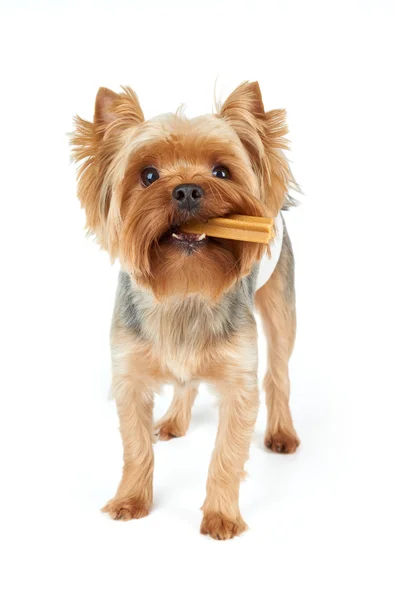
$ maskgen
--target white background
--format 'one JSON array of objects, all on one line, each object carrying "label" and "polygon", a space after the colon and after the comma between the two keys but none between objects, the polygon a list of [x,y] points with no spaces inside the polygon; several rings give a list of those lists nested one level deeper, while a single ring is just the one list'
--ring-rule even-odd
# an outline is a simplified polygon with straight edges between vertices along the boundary
[{"label": "white background", "polygon": [[[2,599],[191,598],[238,597],[288,599],[392,598],[393,476],[393,203],[393,2],[219,1],[27,2],[1,1],[0,149],[1,153],[1,420],[1,590]],[[212,111],[215,79],[222,98],[244,79],[259,79],[266,109],[287,107],[290,130],[292,169],[305,194],[301,206],[286,216],[297,260],[298,337],[291,365],[293,415],[302,444],[294,456],[275,455],[263,449],[265,417],[264,398],[241,493],[241,509],[251,529],[240,538],[220,543],[198,534],[207,468],[214,441],[217,415],[214,400],[202,388],[187,437],[155,446],[155,497],[152,515],[137,522],[113,522],[98,510],[114,494],[121,470],[121,449],[114,403],[109,401],[110,369],[108,334],[117,270],[83,232],[84,218],[75,194],[75,168],[69,164],[68,133],[74,113],[91,119],[97,87],[128,84],[136,89],[147,118],[186,103],[189,116]],[[156,417],[164,412],[171,396],[168,389],[156,403]],[[266,349],[262,338],[260,365],[263,376]]]}]

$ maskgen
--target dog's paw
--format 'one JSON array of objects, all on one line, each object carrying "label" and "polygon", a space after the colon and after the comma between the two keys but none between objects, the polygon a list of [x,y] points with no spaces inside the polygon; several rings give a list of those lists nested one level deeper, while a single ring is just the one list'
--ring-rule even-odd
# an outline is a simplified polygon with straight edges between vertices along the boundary
[{"label": "dog's paw", "polygon": [[120,499],[114,498],[107,503],[101,510],[106,513],[108,513],[111,518],[115,520],[125,521],[142,518],[148,515],[150,507],[142,502],[132,498],[126,498]]},{"label": "dog's paw", "polygon": [[175,420],[167,419],[162,419],[156,423],[155,428],[155,432],[159,439],[163,441],[167,441],[175,438],[184,436],[186,432],[182,430]]},{"label": "dog's paw", "polygon": [[242,517],[238,517],[235,521],[224,517],[221,513],[209,512],[204,515],[201,525],[200,532],[205,535],[210,535],[213,539],[220,540],[224,540],[232,538],[241,534],[248,528]]},{"label": "dog's paw", "polygon": [[265,446],[274,452],[279,453],[287,454],[294,453],[301,442],[295,432],[286,432],[282,430],[278,430],[276,433],[267,432],[265,438]]}]

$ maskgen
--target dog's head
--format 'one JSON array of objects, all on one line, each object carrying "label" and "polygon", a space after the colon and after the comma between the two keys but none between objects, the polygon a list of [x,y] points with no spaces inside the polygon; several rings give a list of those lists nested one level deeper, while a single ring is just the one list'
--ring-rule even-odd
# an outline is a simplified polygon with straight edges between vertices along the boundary
[{"label": "dog's head", "polygon": [[134,91],[126,87],[120,95],[102,87],[97,94],[93,124],[76,117],[76,128],[72,138],[74,160],[80,161],[78,195],[86,212],[87,227],[114,259],[119,258],[122,268],[131,273],[139,285],[151,288],[157,297],[178,294],[200,293],[216,299],[238,279],[246,275],[261,255],[262,246],[255,243],[234,241],[181,233],[180,226],[191,219],[204,221],[234,213],[256,216],[276,216],[284,202],[291,175],[282,151],[286,146],[285,110],[265,112],[258,83],[245,83],[238,87],[228,98],[217,114],[188,119],[180,113],[162,116],[146,121]]}]

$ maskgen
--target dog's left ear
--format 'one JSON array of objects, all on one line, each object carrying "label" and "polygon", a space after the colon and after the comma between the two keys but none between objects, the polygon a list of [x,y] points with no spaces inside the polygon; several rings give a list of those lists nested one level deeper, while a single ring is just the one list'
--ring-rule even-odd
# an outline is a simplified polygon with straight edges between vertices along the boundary
[{"label": "dog's left ear", "polygon": [[261,198],[267,208],[267,216],[276,216],[285,202],[285,197],[292,179],[291,173],[286,159],[282,151],[288,148],[288,143],[284,136],[288,133],[285,110],[274,110],[265,112],[260,89],[258,82],[246,82],[237,87],[227,99],[221,108],[218,116],[225,119],[236,132],[249,155],[252,166],[260,182]]}]

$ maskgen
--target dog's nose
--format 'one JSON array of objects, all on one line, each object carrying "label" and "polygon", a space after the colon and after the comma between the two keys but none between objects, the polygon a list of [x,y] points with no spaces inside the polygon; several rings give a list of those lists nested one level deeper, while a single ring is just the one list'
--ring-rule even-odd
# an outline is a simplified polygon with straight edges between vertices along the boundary
[{"label": "dog's nose", "polygon": [[181,184],[174,188],[172,195],[173,199],[176,203],[179,209],[187,211],[192,213],[196,211],[199,207],[204,193],[203,189],[199,186],[194,184]]}]

